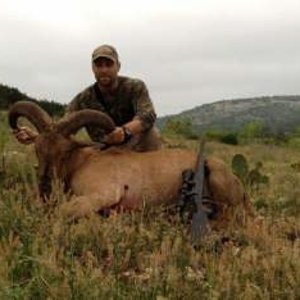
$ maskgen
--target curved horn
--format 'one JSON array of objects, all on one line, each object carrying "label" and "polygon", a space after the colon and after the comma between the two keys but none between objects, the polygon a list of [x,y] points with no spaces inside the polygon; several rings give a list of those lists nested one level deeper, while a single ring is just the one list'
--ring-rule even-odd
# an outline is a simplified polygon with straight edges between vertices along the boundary
[{"label": "curved horn", "polygon": [[36,104],[32,102],[26,101],[17,101],[10,109],[8,117],[9,119],[9,124],[13,130],[18,128],[18,118],[21,117],[25,117],[35,126],[39,133],[48,130],[52,122],[52,120],[48,113],[46,112],[40,107]]},{"label": "curved horn", "polygon": [[70,134],[74,134],[80,129],[84,126],[88,125],[92,125],[99,126],[106,133],[113,131],[116,127],[113,120],[109,116],[102,112],[90,109],[85,109],[71,113],[62,120],[58,122],[57,127],[57,131],[66,137],[70,135]]}]

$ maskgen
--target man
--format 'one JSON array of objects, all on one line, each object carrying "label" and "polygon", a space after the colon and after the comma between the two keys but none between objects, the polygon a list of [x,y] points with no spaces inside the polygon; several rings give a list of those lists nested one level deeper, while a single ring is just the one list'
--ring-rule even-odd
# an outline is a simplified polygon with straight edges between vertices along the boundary
[{"label": "man", "polygon": [[[67,113],[69,113],[87,108],[102,111],[111,117],[114,121],[116,125],[116,129],[108,135],[103,135],[101,129],[94,126],[88,126],[87,131],[92,140],[96,142],[102,142],[108,145],[113,145],[123,147],[137,151],[147,151],[156,150],[161,147],[161,141],[157,130],[154,126],[156,115],[145,84],[141,80],[117,75],[121,67],[118,54],[115,48],[109,45],[103,45],[96,48],[92,54],[92,68],[96,81],[93,85],[89,86],[72,100],[67,109]],[[21,130],[15,133],[17,139],[25,144],[32,143],[37,134],[24,127]]]}]

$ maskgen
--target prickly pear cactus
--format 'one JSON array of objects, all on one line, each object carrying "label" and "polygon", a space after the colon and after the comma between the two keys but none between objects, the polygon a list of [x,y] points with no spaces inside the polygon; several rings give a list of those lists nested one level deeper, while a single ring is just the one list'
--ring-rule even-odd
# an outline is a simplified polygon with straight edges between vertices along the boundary
[{"label": "prickly pear cactus", "polygon": [[246,158],[241,154],[235,154],[232,160],[232,169],[235,175],[236,175],[245,183],[246,183],[248,174],[249,172],[249,167]]},{"label": "prickly pear cactus", "polygon": [[243,183],[253,190],[257,190],[263,185],[268,185],[269,183],[269,177],[265,175],[263,175],[261,171],[263,167],[263,165],[261,161],[257,162],[254,168],[250,169],[246,158],[241,154],[237,154],[233,157],[232,162],[232,169],[235,175],[236,175],[241,179]]}]

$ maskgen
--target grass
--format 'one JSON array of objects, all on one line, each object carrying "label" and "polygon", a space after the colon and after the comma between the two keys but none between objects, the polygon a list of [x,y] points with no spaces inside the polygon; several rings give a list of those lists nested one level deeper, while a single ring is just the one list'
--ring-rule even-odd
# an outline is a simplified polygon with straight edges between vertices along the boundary
[{"label": "grass", "polygon": [[[299,184],[300,173],[296,166],[300,161],[299,152],[293,148],[257,144],[241,146],[231,146],[214,143],[208,143],[206,147],[207,154],[221,157],[229,166],[235,153],[243,153],[252,167],[258,162],[263,162],[262,170],[269,178],[270,184],[248,189],[258,216],[244,228],[237,229],[229,228],[220,232],[212,232],[207,238],[200,249],[196,250],[190,246],[188,228],[179,222],[177,216],[170,216],[161,209],[114,215],[108,218],[103,218],[96,216],[82,220],[75,224],[59,223],[56,218],[60,213],[57,207],[48,212],[37,197],[33,150],[31,146],[26,147],[17,144],[11,136],[6,125],[1,123],[2,132],[5,137],[1,143],[1,158],[5,156],[4,163],[0,167],[0,266],[0,299],[207,299],[300,299],[300,188]],[[64,195],[58,188],[54,194],[54,200],[60,202],[64,201]],[[176,142],[177,146],[196,147],[195,143],[186,141]]]}]

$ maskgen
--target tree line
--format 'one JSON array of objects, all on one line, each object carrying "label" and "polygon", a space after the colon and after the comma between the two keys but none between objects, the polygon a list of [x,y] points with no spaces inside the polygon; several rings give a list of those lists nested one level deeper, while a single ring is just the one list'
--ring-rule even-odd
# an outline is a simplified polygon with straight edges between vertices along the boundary
[{"label": "tree line", "polygon": [[10,87],[6,85],[2,84],[0,84],[0,110],[8,110],[15,102],[23,100],[30,101],[36,103],[37,103],[46,111],[52,116],[61,116],[64,114],[65,110],[65,105],[58,103],[54,101],[42,100],[38,100],[28,96],[25,94],[21,92],[16,88]]}]

